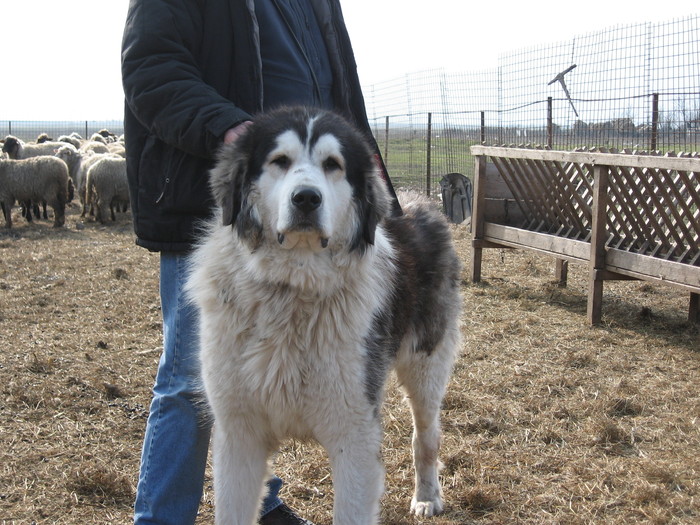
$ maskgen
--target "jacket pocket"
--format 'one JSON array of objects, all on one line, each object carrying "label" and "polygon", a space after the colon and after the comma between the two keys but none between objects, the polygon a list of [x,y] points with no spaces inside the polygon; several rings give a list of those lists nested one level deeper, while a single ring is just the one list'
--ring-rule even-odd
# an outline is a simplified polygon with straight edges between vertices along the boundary
[{"label": "jacket pocket", "polygon": [[204,216],[209,214],[213,206],[213,200],[210,192],[208,179],[209,163],[201,159],[188,155],[176,150],[169,150],[164,157],[164,161],[160,176],[160,191],[156,197],[156,205],[166,213]]}]

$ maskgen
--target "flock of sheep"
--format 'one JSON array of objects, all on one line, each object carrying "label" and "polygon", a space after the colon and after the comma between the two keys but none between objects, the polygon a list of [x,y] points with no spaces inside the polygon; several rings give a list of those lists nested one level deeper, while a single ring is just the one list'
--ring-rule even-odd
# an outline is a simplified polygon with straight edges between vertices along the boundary
[{"label": "flock of sheep", "polygon": [[9,135],[2,140],[2,154],[0,158],[0,203],[7,227],[12,228],[12,209],[17,202],[21,207],[22,216],[31,222],[33,210],[37,219],[41,213],[39,206],[43,206],[43,217],[47,219],[46,206],[51,206],[54,214],[54,227],[61,227],[65,222],[65,207],[77,193],[82,207],[81,217],[94,214],[95,219],[103,224],[108,209],[113,222],[116,218],[115,211],[128,211],[129,196],[126,172],[125,150],[123,137],[118,137],[106,130],[102,130],[86,140],[76,133],[53,140],[45,134],[41,134],[34,143],[25,143],[16,137]]}]

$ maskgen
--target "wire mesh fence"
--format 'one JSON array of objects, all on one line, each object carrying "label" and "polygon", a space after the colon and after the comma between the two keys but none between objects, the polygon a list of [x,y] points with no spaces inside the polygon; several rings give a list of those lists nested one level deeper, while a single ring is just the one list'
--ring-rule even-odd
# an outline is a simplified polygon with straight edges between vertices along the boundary
[{"label": "wire mesh fence", "polygon": [[468,148],[474,144],[529,144],[567,150],[583,147],[601,147],[623,150],[698,151],[700,142],[700,37],[697,14],[664,22],[629,25],[574,37],[569,41],[518,50],[500,57],[498,68],[482,71],[449,74],[442,71],[428,71],[368,87],[365,92],[371,122],[393,180],[399,185],[408,185],[434,195],[439,191],[438,181],[445,174],[456,171],[472,176],[474,163]]},{"label": "wire mesh fence", "polygon": [[5,137],[9,135],[16,137],[25,142],[35,141],[40,135],[45,134],[50,138],[55,139],[63,135],[69,135],[72,133],[77,133],[84,138],[88,138],[93,134],[101,130],[106,129],[118,136],[123,134],[123,120],[103,120],[81,121],[77,120],[55,121],[28,121],[0,121],[0,137]]},{"label": "wire mesh fence", "polygon": [[[573,36],[571,40],[517,50],[501,56],[497,68],[453,74],[438,70],[410,73],[404,77],[364,87],[370,123],[396,186],[409,186],[435,196],[440,192],[439,181],[446,173],[457,172],[473,176],[473,161],[469,149],[472,144],[530,144],[568,150],[581,147],[671,151],[698,151],[700,142],[700,39],[698,14],[668,21],[622,26],[588,34]],[[0,121],[0,136],[11,134],[30,141],[43,131],[54,137],[76,131],[87,137],[104,127],[119,135],[122,129],[121,121],[28,122]]]}]

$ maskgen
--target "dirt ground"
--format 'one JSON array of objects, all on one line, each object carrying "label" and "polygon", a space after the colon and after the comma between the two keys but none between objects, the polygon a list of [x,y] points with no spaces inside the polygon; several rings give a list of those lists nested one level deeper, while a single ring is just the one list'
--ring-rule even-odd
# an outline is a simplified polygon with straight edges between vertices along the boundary
[{"label": "dirt ground", "polygon": [[[446,510],[441,516],[419,521],[408,514],[412,485],[410,416],[398,390],[390,387],[384,412],[386,491],[382,504],[382,523],[393,525],[420,523],[439,525],[498,524],[700,523],[700,331],[686,321],[688,295],[675,289],[638,282],[606,283],[601,327],[586,326],[586,268],[570,267],[568,288],[559,288],[553,281],[553,261],[530,253],[486,250],[482,284],[472,285],[466,277],[470,254],[469,234],[459,225],[453,231],[464,262],[463,349],[444,403],[442,473]],[[72,207],[65,228],[53,229],[49,220],[26,224],[16,212],[14,229],[0,229],[0,524],[126,523],[130,521],[142,436],[161,344],[156,255],[135,246],[128,213],[105,225],[81,221]],[[333,493],[328,461],[317,445],[291,442],[278,455],[274,470],[285,480],[284,499],[318,525],[331,523]],[[208,475],[198,523],[213,523],[212,482]]]}]

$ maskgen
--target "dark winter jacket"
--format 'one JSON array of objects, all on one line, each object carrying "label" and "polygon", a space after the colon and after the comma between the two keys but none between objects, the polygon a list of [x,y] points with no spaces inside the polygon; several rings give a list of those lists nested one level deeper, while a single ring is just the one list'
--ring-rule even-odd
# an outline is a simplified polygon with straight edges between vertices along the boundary
[{"label": "dark winter jacket", "polygon": [[[126,102],[124,122],[131,203],[137,244],[155,251],[187,251],[191,246],[197,223],[211,214],[213,204],[208,185],[208,172],[226,131],[263,110],[260,47],[252,0],[131,0],[122,44],[122,76]],[[333,97],[335,109],[357,125],[372,140],[351,45],[338,0],[310,0],[323,33],[333,74]]]}]

